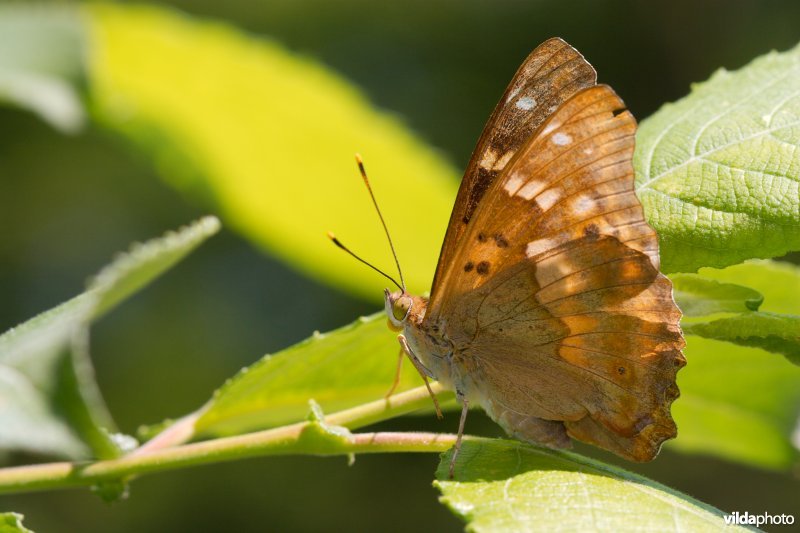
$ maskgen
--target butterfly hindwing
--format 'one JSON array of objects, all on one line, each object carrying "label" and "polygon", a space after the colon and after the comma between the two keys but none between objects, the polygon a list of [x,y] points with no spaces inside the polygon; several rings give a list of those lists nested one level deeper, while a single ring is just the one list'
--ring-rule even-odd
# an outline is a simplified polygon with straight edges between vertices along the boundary
[{"label": "butterfly hindwing", "polygon": [[560,106],[515,154],[484,194],[465,229],[442,278],[447,283],[435,288],[424,322],[444,325],[444,333],[453,345],[453,381],[479,399],[491,416],[516,437],[556,446],[568,444],[568,436],[599,445],[632,460],[652,460],[663,441],[677,433],[668,408],[678,394],[674,375],[684,363],[678,310],[673,301],[670,281],[658,272],[657,238],[647,223],[633,188],[632,156],[636,123],[612,89],[601,85],[583,89]]},{"label": "butterfly hindwing", "polygon": [[481,199],[508,162],[539,126],[564,102],[582,89],[596,85],[596,72],[581,54],[560,38],[552,38],[538,46],[525,60],[510,83],[487,123],[474,151],[461,183],[442,248],[433,285],[433,295],[443,282],[444,271],[458,248],[461,238]]}]

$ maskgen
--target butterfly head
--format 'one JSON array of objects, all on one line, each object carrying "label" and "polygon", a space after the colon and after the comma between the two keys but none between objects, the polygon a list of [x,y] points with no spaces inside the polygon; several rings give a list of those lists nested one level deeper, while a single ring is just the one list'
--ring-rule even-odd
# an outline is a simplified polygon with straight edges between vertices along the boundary
[{"label": "butterfly head", "polygon": [[389,328],[395,331],[401,331],[407,318],[409,317],[413,303],[412,297],[403,291],[390,292],[389,289],[384,289],[385,303],[385,311],[387,312]]}]

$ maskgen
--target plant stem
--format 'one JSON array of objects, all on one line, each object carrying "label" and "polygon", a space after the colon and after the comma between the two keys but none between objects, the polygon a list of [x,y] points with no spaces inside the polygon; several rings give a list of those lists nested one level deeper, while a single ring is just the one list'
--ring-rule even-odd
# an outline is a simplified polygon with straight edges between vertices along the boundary
[{"label": "plant stem", "polygon": [[[326,416],[323,425],[315,421],[303,422],[243,435],[216,439],[173,447],[144,449],[121,458],[91,463],[53,463],[0,469],[0,493],[18,492],[91,485],[110,480],[126,479],[147,473],[170,470],[182,467],[261,456],[294,454],[341,455],[357,453],[404,452],[443,452],[455,442],[455,435],[426,433],[375,433],[353,434],[330,431],[328,426],[342,426],[353,429],[404,414],[426,406],[430,400],[426,387],[420,387],[382,400],[372,402]],[[434,390],[441,393],[441,387],[435,386]]]}]

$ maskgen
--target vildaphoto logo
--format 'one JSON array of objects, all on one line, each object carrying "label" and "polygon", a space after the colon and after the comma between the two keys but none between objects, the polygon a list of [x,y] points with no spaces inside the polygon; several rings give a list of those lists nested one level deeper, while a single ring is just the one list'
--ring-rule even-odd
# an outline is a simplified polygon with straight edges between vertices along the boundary
[{"label": "vildaphoto logo", "polygon": [[795,523],[795,519],[794,515],[788,514],[780,514],[772,515],[766,512],[759,514],[752,514],[748,512],[741,513],[737,511],[727,515],[724,518],[726,525],[753,525],[757,526],[768,525],[791,525]]}]

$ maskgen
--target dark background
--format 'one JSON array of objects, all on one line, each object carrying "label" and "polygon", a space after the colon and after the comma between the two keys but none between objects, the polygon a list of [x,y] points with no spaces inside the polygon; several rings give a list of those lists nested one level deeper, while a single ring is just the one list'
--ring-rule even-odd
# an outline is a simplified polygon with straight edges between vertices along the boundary
[{"label": "dark background", "polygon": [[[688,92],[690,83],[705,80],[717,67],[737,68],[772,49],[785,50],[800,42],[800,3],[791,1],[496,1],[465,0],[372,2],[367,0],[187,1],[166,2],[194,15],[224,20],[249,32],[271,36],[293,50],[315,58],[360,85],[376,105],[402,117],[411,128],[463,168],[486,118],[522,59],[544,39],[558,34],[580,50],[598,70],[600,82],[611,84],[640,120]],[[309,280],[256,250],[226,229],[190,258],[99,323],[93,330],[92,349],[100,386],[121,430],[133,434],[138,425],[189,412],[201,405],[224,380],[265,353],[276,351],[308,336],[312,330],[330,330],[378,307]],[[110,133],[91,127],[75,137],[64,137],[27,113],[0,107],[0,332],[81,292],[86,278],[132,241],[158,235],[210,211],[212,207],[192,204],[158,180],[152,164]],[[0,498],[0,509],[26,513],[26,525],[38,531],[145,531],[460,530],[462,526],[438,501],[430,482],[438,459],[435,454],[361,457],[349,468],[344,458],[267,458],[166,473],[134,482],[130,500],[108,506],[85,490]],[[652,465],[624,465],[728,511],[798,512],[799,483],[791,474],[770,473],[707,458],[675,454],[667,450]],[[380,428],[455,431],[458,417],[451,415],[443,422],[417,416],[385,424]],[[478,415],[469,420],[470,433],[498,435],[498,428]],[[617,462],[597,451],[580,448],[590,455]]]}]

